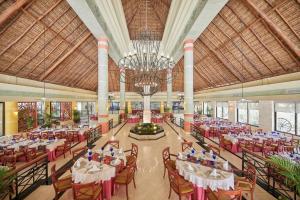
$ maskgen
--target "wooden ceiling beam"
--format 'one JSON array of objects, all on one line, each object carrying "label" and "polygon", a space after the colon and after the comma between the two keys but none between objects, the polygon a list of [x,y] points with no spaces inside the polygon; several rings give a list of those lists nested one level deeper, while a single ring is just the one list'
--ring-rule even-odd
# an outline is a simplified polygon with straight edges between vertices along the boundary
[{"label": "wooden ceiling beam", "polygon": [[62,57],[58,60],[57,61],[55,64],[48,69],[47,70],[41,77],[39,80],[42,81],[47,77],[69,56],[83,43],[91,36],[91,35],[90,31],[87,35],[80,39],[78,43],[74,46]]},{"label": "wooden ceiling beam", "polygon": [[2,13],[0,16],[0,26],[1,26],[16,13],[24,6],[32,1],[30,0],[17,0],[16,2],[11,5],[4,11]]},{"label": "wooden ceiling beam", "polygon": [[[45,61],[45,59],[47,59],[53,52],[57,50],[57,49],[64,41],[65,40],[61,40],[58,44],[56,44],[54,48],[38,63],[37,63],[27,75],[27,76],[31,77],[32,73],[38,68],[41,63]],[[71,33],[66,37],[69,37],[76,29],[77,28],[73,29]],[[81,36],[87,29],[87,28],[80,34]],[[61,52],[58,57],[64,52],[65,51],[61,51]]]},{"label": "wooden ceiling beam", "polygon": [[132,13],[134,13],[130,19],[127,24],[127,27],[129,27],[129,26],[138,12],[140,12],[140,8],[139,10],[141,3],[141,2],[140,0],[136,6],[136,8],[134,12]]},{"label": "wooden ceiling beam", "polygon": [[216,86],[215,83],[214,83],[210,80],[201,74],[196,66],[196,64],[194,67],[196,74],[206,82],[209,83],[206,85],[214,87]]},{"label": "wooden ceiling beam", "polygon": [[[37,18],[34,18],[34,22],[28,26],[24,32],[15,40],[9,44],[6,48],[1,51],[0,56],[4,53],[9,49],[21,39],[25,36],[25,34],[29,32],[33,27],[36,23],[42,19],[59,4],[63,0],[59,0],[58,2],[53,5],[50,9],[41,16],[40,17],[36,19]],[[20,9],[24,10],[21,8],[20,8]]]},{"label": "wooden ceiling beam", "polygon": [[263,20],[263,24],[264,24],[266,28],[269,32],[279,44],[289,55],[297,64],[298,67],[300,67],[300,61],[299,57],[298,57],[290,51],[286,45],[275,35],[276,34],[272,32],[272,29],[271,31],[269,27]]},{"label": "wooden ceiling beam", "polygon": [[155,14],[158,19],[158,20],[162,27],[164,27],[165,26],[161,20],[161,19],[158,14],[154,6],[152,1],[150,1],[151,6],[154,11]]},{"label": "wooden ceiling beam", "polygon": [[256,38],[264,47],[274,59],[284,71],[288,71],[287,70],[279,61],[275,55],[271,52],[270,48],[266,45],[262,39],[260,39],[256,32],[251,28],[252,29],[250,29],[253,34]]},{"label": "wooden ceiling beam", "polygon": [[[65,39],[61,34],[57,34],[57,36],[70,46],[74,46],[75,45]],[[88,57],[82,52],[78,49],[75,50],[77,51],[84,57],[90,61],[94,63],[95,63],[95,61]],[[23,12],[34,19],[36,19],[36,17],[34,16],[29,12],[23,9]],[[37,21],[42,25],[47,27],[48,25],[42,21],[40,20]],[[50,31],[55,34],[58,32],[54,31],[50,26],[49,31]],[[83,22],[82,23],[83,25]]]},{"label": "wooden ceiling beam", "polygon": [[286,24],[291,30],[298,39],[299,41],[300,38],[299,33],[296,31],[294,29],[290,24],[279,11],[277,7],[275,10],[276,12]]},{"label": "wooden ceiling beam", "polygon": [[[58,32],[56,35],[49,40],[47,42],[33,57],[39,56],[38,55],[39,53],[46,48],[46,46],[52,42],[57,36],[58,33],[62,31],[69,25],[70,25],[77,16],[76,14],[70,21],[70,22],[65,24]],[[18,71],[16,75],[18,75],[21,71],[25,67],[31,62],[31,59],[29,60],[21,66],[20,70]],[[51,50],[51,51],[48,55],[48,56],[44,56],[44,57],[41,61],[37,63],[33,69],[34,69],[42,63],[46,58],[47,57],[53,52],[53,50]],[[62,40],[61,40],[56,47],[64,41]]]},{"label": "wooden ceiling beam", "polygon": [[[247,30],[251,27],[255,25],[255,24],[261,20],[261,18],[256,18],[258,19],[253,20],[250,24],[245,27],[244,30],[243,30],[238,33],[241,33]],[[237,35],[236,35],[231,38],[232,39],[225,42],[217,48],[221,49],[224,46],[228,44],[231,40],[233,40],[239,36]],[[284,2],[285,4],[287,0],[285,0],[278,4],[270,10],[267,14],[269,13],[278,7],[284,4]],[[227,23],[228,23],[222,16],[220,13],[218,15]],[[212,55],[212,52],[208,54],[201,59],[204,59],[210,55],[211,53]],[[234,29],[233,29],[234,31],[236,30]]]},{"label": "wooden ceiling beam", "polygon": [[[5,67],[3,71],[5,71],[9,69],[15,61],[17,61],[20,57],[24,55],[24,54],[42,35],[43,34],[48,30],[49,30],[50,27],[57,22],[64,13],[58,17],[53,21],[52,21],[50,25],[42,30],[43,31],[39,33],[27,46],[17,57],[15,57],[13,61],[11,61],[9,65]],[[17,73],[19,73],[23,68],[22,66]],[[70,10],[70,6],[69,9],[65,12],[68,12]],[[49,10],[48,14],[50,12]],[[54,9],[53,7],[52,9]]]},{"label": "wooden ceiling beam", "polygon": [[[267,22],[266,23],[271,29],[284,43],[299,59],[300,56],[300,50],[296,45],[296,44],[291,41],[288,37],[268,16],[268,15],[261,11],[254,3],[249,0],[243,0],[243,1],[247,7],[251,10],[257,15],[261,17],[263,21]],[[276,9],[275,7],[274,11]]]},{"label": "wooden ceiling beam", "polygon": [[[228,69],[228,70],[237,80],[242,81],[242,79],[234,73],[234,72],[223,59],[222,57],[221,59],[221,55],[220,57],[215,50],[208,47],[210,46],[207,45],[203,43],[205,42],[202,42],[207,49],[222,63],[224,67]],[[208,39],[206,36],[205,37]]]},{"label": "wooden ceiling beam", "polygon": [[[228,23],[229,27],[230,25],[231,27],[235,32],[235,33],[239,35],[239,36],[254,53],[258,58],[263,65],[273,74],[275,73],[265,64],[265,63],[261,57],[256,51],[256,50],[252,48],[252,46],[248,43],[246,39],[243,38],[243,33],[239,33],[234,29],[230,23]],[[233,14],[235,14],[238,19],[244,27],[246,26],[245,22],[243,22],[241,18],[234,10],[235,9],[233,9],[228,6],[226,7],[229,8]],[[249,30],[251,33],[251,28],[253,27],[250,27]]]}]

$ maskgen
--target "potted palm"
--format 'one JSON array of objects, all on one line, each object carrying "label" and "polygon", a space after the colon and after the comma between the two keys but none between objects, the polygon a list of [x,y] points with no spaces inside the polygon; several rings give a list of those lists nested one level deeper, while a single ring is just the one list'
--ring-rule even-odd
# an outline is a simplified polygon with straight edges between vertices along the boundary
[{"label": "potted palm", "polygon": [[14,176],[10,176],[11,171],[8,167],[4,166],[0,166],[0,199],[4,199],[6,198],[8,194],[13,192],[12,185],[12,181],[13,183]]},{"label": "potted palm", "polygon": [[75,124],[78,124],[80,121],[80,112],[78,110],[74,110],[73,113],[73,120]]},{"label": "potted palm", "polygon": [[278,167],[279,171],[279,172],[282,176],[286,177],[286,184],[292,187],[292,188],[294,187],[298,195],[300,194],[300,165],[297,163],[289,159],[278,156],[271,156],[270,161],[270,163]]}]

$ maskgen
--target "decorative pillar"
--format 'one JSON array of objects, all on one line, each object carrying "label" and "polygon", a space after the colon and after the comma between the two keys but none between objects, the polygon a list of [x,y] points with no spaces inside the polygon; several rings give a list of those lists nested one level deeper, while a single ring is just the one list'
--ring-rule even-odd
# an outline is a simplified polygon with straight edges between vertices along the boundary
[{"label": "decorative pillar", "polygon": [[167,106],[169,109],[170,114],[172,111],[172,100],[171,102],[172,96],[172,70],[170,69],[168,69],[167,74]]},{"label": "decorative pillar", "polygon": [[120,113],[122,118],[124,119],[125,111],[125,70],[126,69],[122,68],[120,70]]},{"label": "decorative pillar", "polygon": [[5,102],[5,135],[12,135],[18,133],[18,103],[16,102]]},{"label": "decorative pillar", "polygon": [[194,64],[193,57],[193,40],[191,39],[187,39],[184,43],[184,130],[188,132],[192,131],[191,130],[191,123],[193,123],[194,108],[193,95],[193,68]]},{"label": "decorative pillar", "polygon": [[[150,95],[147,95],[143,97],[144,99],[144,103],[143,118],[143,123],[151,123],[151,117],[150,102]],[[144,85],[144,93],[147,94],[150,90],[150,85],[146,85],[145,87]]]},{"label": "decorative pillar", "polygon": [[128,106],[128,114],[132,114],[132,110],[131,101],[129,101],[127,102]]},{"label": "decorative pillar", "polygon": [[107,105],[108,101],[108,39],[106,38],[99,38],[98,41],[98,123],[101,124],[102,129],[102,133],[104,133],[108,132],[109,127],[108,126],[108,118],[109,118]]},{"label": "decorative pillar", "polygon": [[164,106],[164,102],[162,101],[161,101],[160,106],[160,113],[163,114],[164,114],[164,108],[165,110]]}]

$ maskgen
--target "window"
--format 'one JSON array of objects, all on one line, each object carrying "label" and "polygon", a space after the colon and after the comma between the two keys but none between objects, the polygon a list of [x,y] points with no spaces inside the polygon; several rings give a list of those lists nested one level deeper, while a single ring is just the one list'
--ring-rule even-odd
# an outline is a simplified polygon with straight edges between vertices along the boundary
[{"label": "window", "polygon": [[118,102],[111,102],[110,109],[109,109],[111,114],[118,114],[120,109],[120,103]]},{"label": "window", "polygon": [[96,102],[77,102],[77,109],[80,113],[80,119],[81,123],[87,124],[89,122],[89,118],[91,115],[95,115],[96,113]]},{"label": "window", "polygon": [[294,134],[299,134],[300,132],[300,128],[299,130],[300,125],[299,120],[300,122],[300,116],[299,118],[300,112],[300,103],[275,103],[275,130],[277,131],[289,133]]},{"label": "window", "polygon": [[202,103],[201,103],[197,101],[195,101],[194,104],[194,113],[199,114],[203,114],[202,111]]},{"label": "window", "polygon": [[38,122],[37,120],[38,125],[43,125],[44,123],[45,106],[45,102],[37,102],[37,118]]},{"label": "window", "polygon": [[159,111],[160,109],[160,102],[150,102],[150,110],[155,110]]},{"label": "window", "polygon": [[212,117],[213,113],[213,109],[212,102],[203,102],[203,114],[209,116],[207,117]]},{"label": "window", "polygon": [[237,116],[238,122],[252,125],[257,126],[259,125],[259,103],[257,102],[240,102],[238,103]]},{"label": "window", "polygon": [[248,124],[254,125],[257,126],[259,125],[259,103],[257,102],[249,102],[248,105]]},{"label": "window", "polygon": [[51,102],[51,117],[55,119],[57,119],[63,121],[72,119],[72,103],[70,102]]},{"label": "window", "polygon": [[228,118],[228,102],[217,102],[216,111],[217,118],[229,119]]},{"label": "window", "polygon": [[59,119],[60,117],[60,102],[51,102],[51,117],[54,118]]}]

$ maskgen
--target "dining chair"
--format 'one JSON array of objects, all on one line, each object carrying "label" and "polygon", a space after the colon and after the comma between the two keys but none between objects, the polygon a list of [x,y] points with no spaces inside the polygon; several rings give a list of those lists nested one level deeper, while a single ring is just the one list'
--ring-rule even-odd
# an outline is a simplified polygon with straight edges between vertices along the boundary
[{"label": "dining chair", "polygon": [[206,191],[206,196],[208,200],[219,200],[223,199],[234,200],[242,200],[242,191],[240,189],[228,190],[223,190],[219,189],[216,191],[215,192],[213,191],[208,187]]},{"label": "dining chair", "polygon": [[183,178],[177,173],[176,169],[172,169],[171,167],[168,167],[168,174],[170,186],[169,194],[168,198],[170,199],[172,190],[179,196],[179,200],[181,200],[182,196],[192,197],[194,193],[194,188],[192,183],[187,181]]},{"label": "dining chair", "polygon": [[67,138],[66,138],[68,142],[72,143],[73,141],[73,131],[67,131]]},{"label": "dining chair", "polygon": [[219,147],[221,147],[228,150],[229,151],[231,151],[232,147],[232,142],[228,140],[225,139],[224,135],[220,135],[219,137],[220,143],[219,142]]},{"label": "dining chair", "polygon": [[114,148],[119,149],[119,140],[109,140],[107,143],[107,145],[110,145]]},{"label": "dining chair", "polygon": [[176,169],[176,165],[175,160],[171,160],[171,156],[176,157],[178,157],[174,154],[171,154],[170,151],[170,147],[166,147],[164,150],[163,148],[162,155],[164,166],[164,173],[163,177],[165,177],[166,169],[167,171],[167,166],[170,166]]},{"label": "dining chair", "polygon": [[250,164],[247,164],[245,171],[243,171],[243,176],[241,177],[236,177],[235,189],[236,188],[241,189],[242,192],[250,192],[251,196],[251,200],[253,200],[254,196],[254,191],[256,183],[256,170],[254,166]]},{"label": "dining chair", "polygon": [[114,183],[118,185],[125,185],[126,187],[126,196],[127,200],[129,199],[128,190],[128,186],[132,181],[134,185],[134,188],[136,188],[134,173],[135,175],[135,163],[130,164],[132,165],[126,166],[126,168],[116,175],[115,180],[114,178]]},{"label": "dining chair", "polygon": [[220,156],[220,152],[221,152],[220,148],[217,147],[210,144],[208,144],[209,151],[210,150],[211,150],[216,154],[219,156]]},{"label": "dining chair", "polygon": [[73,199],[76,200],[96,200],[103,199],[102,196],[103,187],[101,181],[100,183],[92,182],[91,183],[81,184],[72,183]]},{"label": "dining chair", "polygon": [[51,168],[51,178],[52,182],[55,192],[55,198],[53,199],[57,200],[59,196],[60,193],[65,191],[71,188],[72,188],[72,178],[71,176],[67,176],[63,178],[59,179],[58,180],[56,169],[56,165],[54,164]]},{"label": "dining chair", "polygon": [[84,152],[82,151],[86,152],[88,148],[86,147],[88,146],[82,146],[84,147],[77,148],[72,151],[72,157],[73,161],[75,161],[75,157],[79,155],[80,154],[82,153],[80,152]]},{"label": "dining chair", "polygon": [[73,142],[80,142],[79,135],[78,131],[75,132],[74,130],[73,135]]},{"label": "dining chair", "polygon": [[55,151],[55,155],[59,155],[58,156],[63,154],[65,159],[65,153],[69,151],[71,155],[71,145],[69,141],[65,141],[63,145],[61,145],[57,146],[56,150]]},{"label": "dining chair", "polygon": [[186,151],[187,149],[192,148],[193,144],[193,142],[189,142],[185,141],[187,142],[182,142],[181,144],[182,148],[182,152]]},{"label": "dining chair", "polygon": [[[136,160],[137,160],[138,154],[138,146],[135,144],[133,143],[131,144],[132,146],[130,150],[123,151],[126,152],[130,152],[130,155],[127,155],[126,158],[127,162],[126,164],[127,166],[131,164]],[[135,167],[136,169],[134,170],[137,170],[137,166],[135,161]]]}]

